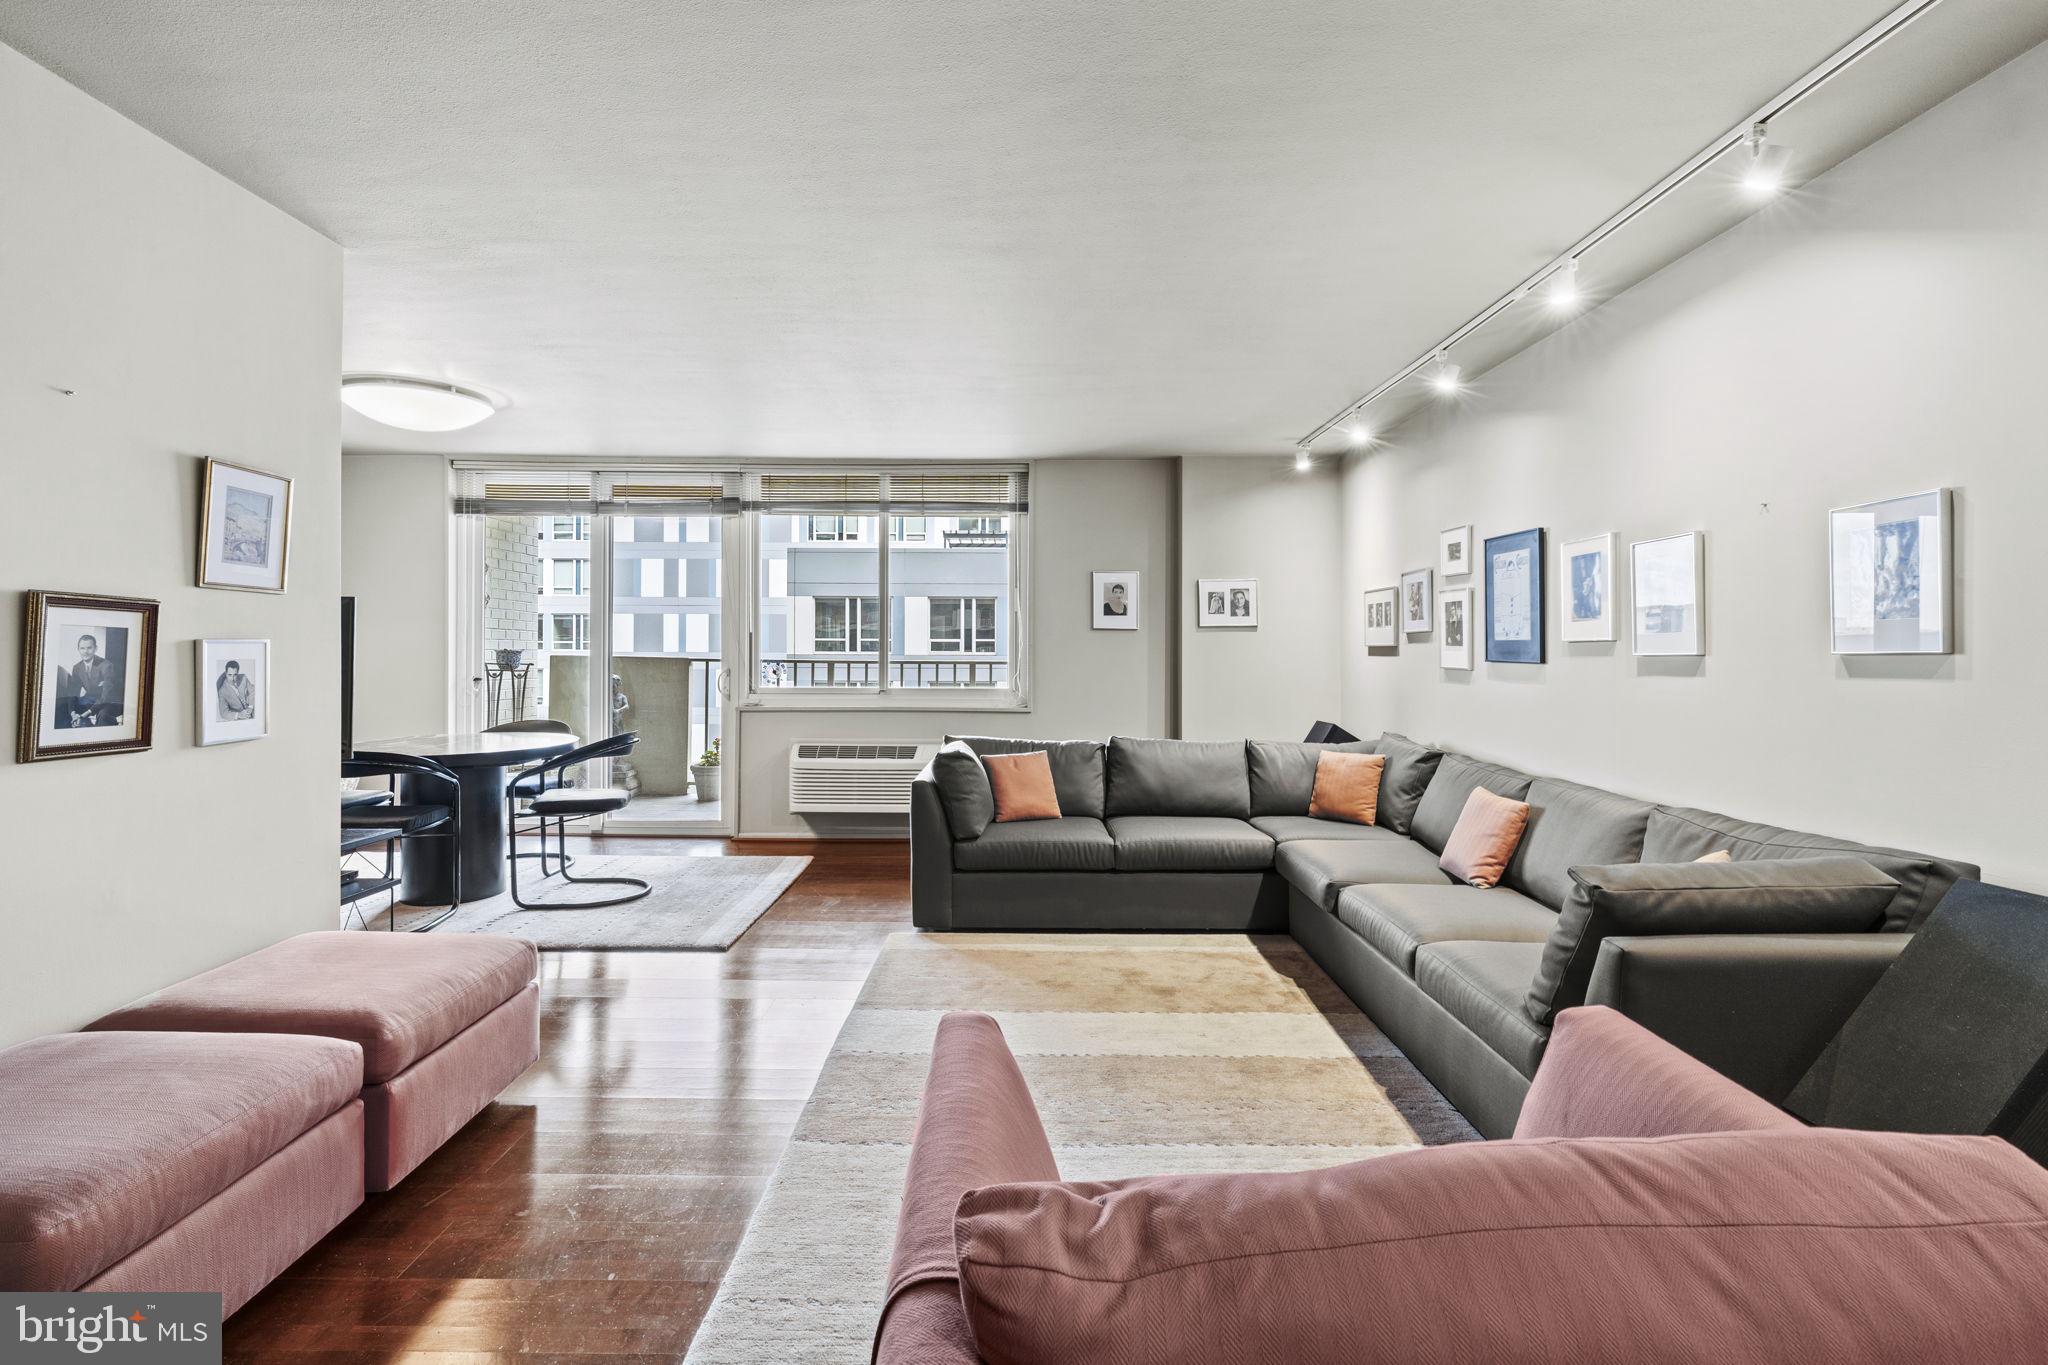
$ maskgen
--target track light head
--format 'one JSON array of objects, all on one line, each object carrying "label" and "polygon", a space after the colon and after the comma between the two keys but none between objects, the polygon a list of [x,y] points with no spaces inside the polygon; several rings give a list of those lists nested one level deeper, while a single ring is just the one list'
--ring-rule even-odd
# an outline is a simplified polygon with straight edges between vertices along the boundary
[{"label": "track light head", "polygon": [[1554,312],[1569,312],[1577,309],[1582,301],[1578,280],[1578,261],[1573,257],[1550,276],[1546,289],[1546,302]]},{"label": "track light head", "polygon": [[1430,386],[1439,394],[1448,396],[1457,393],[1462,386],[1461,367],[1449,361],[1443,353],[1439,352],[1429,379]]},{"label": "track light head", "polygon": [[1752,125],[1743,143],[1748,150],[1748,158],[1741,175],[1740,184],[1745,195],[1754,200],[1766,200],[1780,192],[1786,185],[1790,159],[1790,148],[1769,141],[1767,126],[1760,122]]},{"label": "track light head", "polygon": [[1297,449],[1294,465],[1296,472],[1307,472],[1313,467],[1313,460],[1309,449],[1304,446]]},{"label": "track light head", "polygon": [[1371,444],[1374,438],[1371,429],[1361,418],[1353,421],[1348,430],[1349,441],[1356,448],[1363,448]]}]

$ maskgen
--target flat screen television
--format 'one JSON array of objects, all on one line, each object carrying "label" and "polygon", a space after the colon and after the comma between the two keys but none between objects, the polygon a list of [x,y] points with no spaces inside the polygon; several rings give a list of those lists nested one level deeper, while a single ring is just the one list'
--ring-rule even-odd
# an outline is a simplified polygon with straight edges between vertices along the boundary
[{"label": "flat screen television", "polygon": [[341,600],[340,682],[341,686],[341,757],[344,762],[353,757],[353,707],[354,691],[356,599],[352,596],[344,596]]}]

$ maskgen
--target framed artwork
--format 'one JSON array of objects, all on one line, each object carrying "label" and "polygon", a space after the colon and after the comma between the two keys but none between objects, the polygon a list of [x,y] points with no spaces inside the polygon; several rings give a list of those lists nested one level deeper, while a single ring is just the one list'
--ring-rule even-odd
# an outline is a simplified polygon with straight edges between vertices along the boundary
[{"label": "framed artwork", "polygon": [[1369,648],[1385,648],[1398,647],[1399,637],[1397,622],[1397,589],[1389,587],[1365,592],[1364,596],[1365,618],[1364,644]]},{"label": "framed artwork", "polygon": [[1468,671],[1473,670],[1472,623],[1472,588],[1445,589],[1438,596],[1439,628],[1439,664],[1442,669]]},{"label": "framed artwork", "polygon": [[1469,524],[1441,531],[1439,537],[1439,562],[1437,570],[1439,576],[1445,578],[1464,576],[1471,572],[1473,553],[1473,527]]},{"label": "framed artwork", "polygon": [[1258,620],[1257,579],[1209,579],[1197,581],[1198,613],[1197,623],[1199,627],[1257,627]]},{"label": "framed artwork", "polygon": [[1487,661],[1540,664],[1546,662],[1543,602],[1544,529],[1538,528],[1487,539],[1484,544],[1486,640],[1485,655]]},{"label": "framed artwork", "polygon": [[1632,574],[1633,652],[1639,656],[1704,655],[1703,610],[1703,532],[1693,532],[1631,544]]},{"label": "framed artwork", "polygon": [[208,458],[203,489],[199,571],[199,586],[279,593],[285,591],[289,542],[292,481],[277,475]]},{"label": "framed artwork", "polygon": [[1428,634],[1434,627],[1433,574],[1429,568],[1403,573],[1400,584],[1402,611],[1402,630],[1409,634]]},{"label": "framed artwork", "polygon": [[1560,637],[1567,642],[1612,641],[1616,639],[1613,611],[1615,535],[1610,533],[1561,542],[1559,565],[1564,598]]},{"label": "framed artwork", "polygon": [[1091,609],[1091,626],[1095,629],[1136,631],[1139,627],[1140,603],[1140,575],[1138,571],[1097,571],[1092,574]]},{"label": "framed artwork", "polygon": [[197,672],[196,684],[198,744],[208,746],[268,738],[271,692],[269,640],[242,640],[200,640],[196,646]]},{"label": "framed artwork", "polygon": [[27,593],[22,687],[17,756],[20,763],[150,749],[152,741],[155,670],[159,604],[155,600],[33,591]]},{"label": "framed artwork", "polygon": [[1830,511],[1829,530],[1831,652],[1835,654],[1943,654],[1952,653],[1952,502],[1950,490],[1945,488]]}]

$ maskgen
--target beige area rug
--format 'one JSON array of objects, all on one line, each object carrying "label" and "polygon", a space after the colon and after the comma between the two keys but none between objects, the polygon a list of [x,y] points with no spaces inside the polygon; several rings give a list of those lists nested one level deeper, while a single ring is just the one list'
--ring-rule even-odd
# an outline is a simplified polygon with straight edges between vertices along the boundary
[{"label": "beige area rug", "polygon": [[[596,909],[521,909],[508,894],[468,903],[431,931],[509,934],[529,939],[545,950],[723,950],[732,946],[775,902],[812,860],[807,856],[770,857],[606,856],[577,853],[572,871],[578,877],[633,876],[651,883],[649,895],[626,904]],[[535,861],[520,867],[522,895],[536,902],[605,898],[628,888],[571,884],[558,875],[542,879]],[[434,917],[440,910],[401,903],[396,908],[398,930]],[[369,922],[383,928],[380,913]]]},{"label": "beige area rug", "polygon": [[688,1365],[865,1365],[880,1303],[914,1124],[937,1022],[948,1009],[983,1009],[1000,1021],[1039,1107],[1063,1177],[1090,1180],[1163,1173],[1314,1168],[1426,1145],[1477,1139],[1477,1134],[1291,939],[1216,935],[1072,935],[898,934],[889,939],[827,1061],[799,1124],[687,1357]]}]

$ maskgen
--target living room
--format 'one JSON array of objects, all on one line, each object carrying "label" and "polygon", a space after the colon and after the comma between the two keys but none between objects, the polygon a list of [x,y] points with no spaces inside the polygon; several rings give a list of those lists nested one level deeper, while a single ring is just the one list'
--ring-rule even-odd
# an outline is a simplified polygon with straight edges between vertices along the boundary
[{"label": "living room", "polygon": [[[120,5],[24,0],[0,15],[0,396],[15,506],[10,538],[0,666],[21,677],[0,1041],[0,1280],[22,1360],[145,1321],[233,1360],[603,1357],[696,1361],[2039,1359],[2048,1254],[2048,861],[2023,794],[2048,757],[2031,520],[2048,499],[2035,375],[2048,363],[2048,9],[1975,0],[1678,8],[1467,6],[808,7]],[[1554,1238],[1540,1294],[1525,1272],[1533,1237]]]}]

